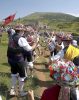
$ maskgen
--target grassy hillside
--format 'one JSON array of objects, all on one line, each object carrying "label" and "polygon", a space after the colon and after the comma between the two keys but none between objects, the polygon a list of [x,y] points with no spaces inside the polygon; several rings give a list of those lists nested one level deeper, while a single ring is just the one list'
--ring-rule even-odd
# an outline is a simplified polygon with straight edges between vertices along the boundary
[{"label": "grassy hillside", "polygon": [[39,20],[37,19],[41,20],[45,19],[50,20],[56,20],[67,21],[71,21],[75,19],[75,17],[71,15],[62,13],[47,13],[41,12],[43,13],[38,12],[34,13],[23,18],[26,19],[31,20],[29,19],[33,20],[31,19],[35,20],[33,19]]},{"label": "grassy hillside", "polygon": [[19,23],[28,24],[39,25],[40,23],[40,26],[46,25],[50,27],[50,29],[55,30],[69,31],[74,33],[78,33],[79,31],[79,18],[68,14],[62,13],[54,13],[46,12],[48,13],[44,12],[35,12],[37,13],[33,13],[29,15],[22,18],[17,19],[14,23],[14,24]]}]

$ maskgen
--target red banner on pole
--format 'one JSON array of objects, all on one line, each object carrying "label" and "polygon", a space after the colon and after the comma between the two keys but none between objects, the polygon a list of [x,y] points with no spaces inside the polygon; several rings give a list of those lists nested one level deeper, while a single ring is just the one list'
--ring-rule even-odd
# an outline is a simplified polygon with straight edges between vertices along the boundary
[{"label": "red banner on pole", "polygon": [[16,14],[12,14],[14,15],[11,15],[4,19],[4,21],[3,25],[7,25],[13,21],[15,17]]}]

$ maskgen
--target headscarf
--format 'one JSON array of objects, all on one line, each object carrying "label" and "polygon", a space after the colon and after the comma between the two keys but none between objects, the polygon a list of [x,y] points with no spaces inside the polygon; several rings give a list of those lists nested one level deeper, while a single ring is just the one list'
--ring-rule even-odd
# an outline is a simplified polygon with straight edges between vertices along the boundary
[{"label": "headscarf", "polygon": [[54,63],[53,63],[49,66],[50,74],[50,75],[56,84],[60,85],[61,87],[58,100],[69,100],[70,96],[70,87],[75,87],[78,80],[78,76],[79,76],[77,72],[79,70],[77,68],[72,61],[67,61],[64,59],[60,59],[62,60],[58,60]]}]

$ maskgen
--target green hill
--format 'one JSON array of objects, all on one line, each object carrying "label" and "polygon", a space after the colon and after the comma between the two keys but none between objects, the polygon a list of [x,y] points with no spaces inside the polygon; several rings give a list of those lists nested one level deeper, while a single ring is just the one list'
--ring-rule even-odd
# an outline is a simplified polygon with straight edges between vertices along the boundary
[{"label": "green hill", "polygon": [[69,15],[70,14],[58,13],[47,13],[42,12],[38,12],[31,14],[23,18],[26,19],[31,20],[29,19],[34,20],[42,20],[46,19],[47,20],[51,20],[64,21],[71,21],[75,19],[75,16]]},{"label": "green hill", "polygon": [[29,24],[38,25],[40,22],[40,25],[46,25],[50,27],[50,29],[60,30],[60,29],[64,31],[68,31],[77,32],[78,34],[79,30],[79,17],[76,17],[68,14],[62,13],[57,13],[43,12],[35,12],[37,13],[33,13],[29,15],[22,18],[17,19],[15,22],[17,23],[17,22],[25,24]]}]

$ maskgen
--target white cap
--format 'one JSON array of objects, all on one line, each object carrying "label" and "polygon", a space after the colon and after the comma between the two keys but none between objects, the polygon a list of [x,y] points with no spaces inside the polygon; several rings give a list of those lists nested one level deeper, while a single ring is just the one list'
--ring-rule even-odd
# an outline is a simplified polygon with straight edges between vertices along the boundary
[{"label": "white cap", "polygon": [[75,40],[73,40],[72,43],[74,46],[77,46],[77,41]]}]

